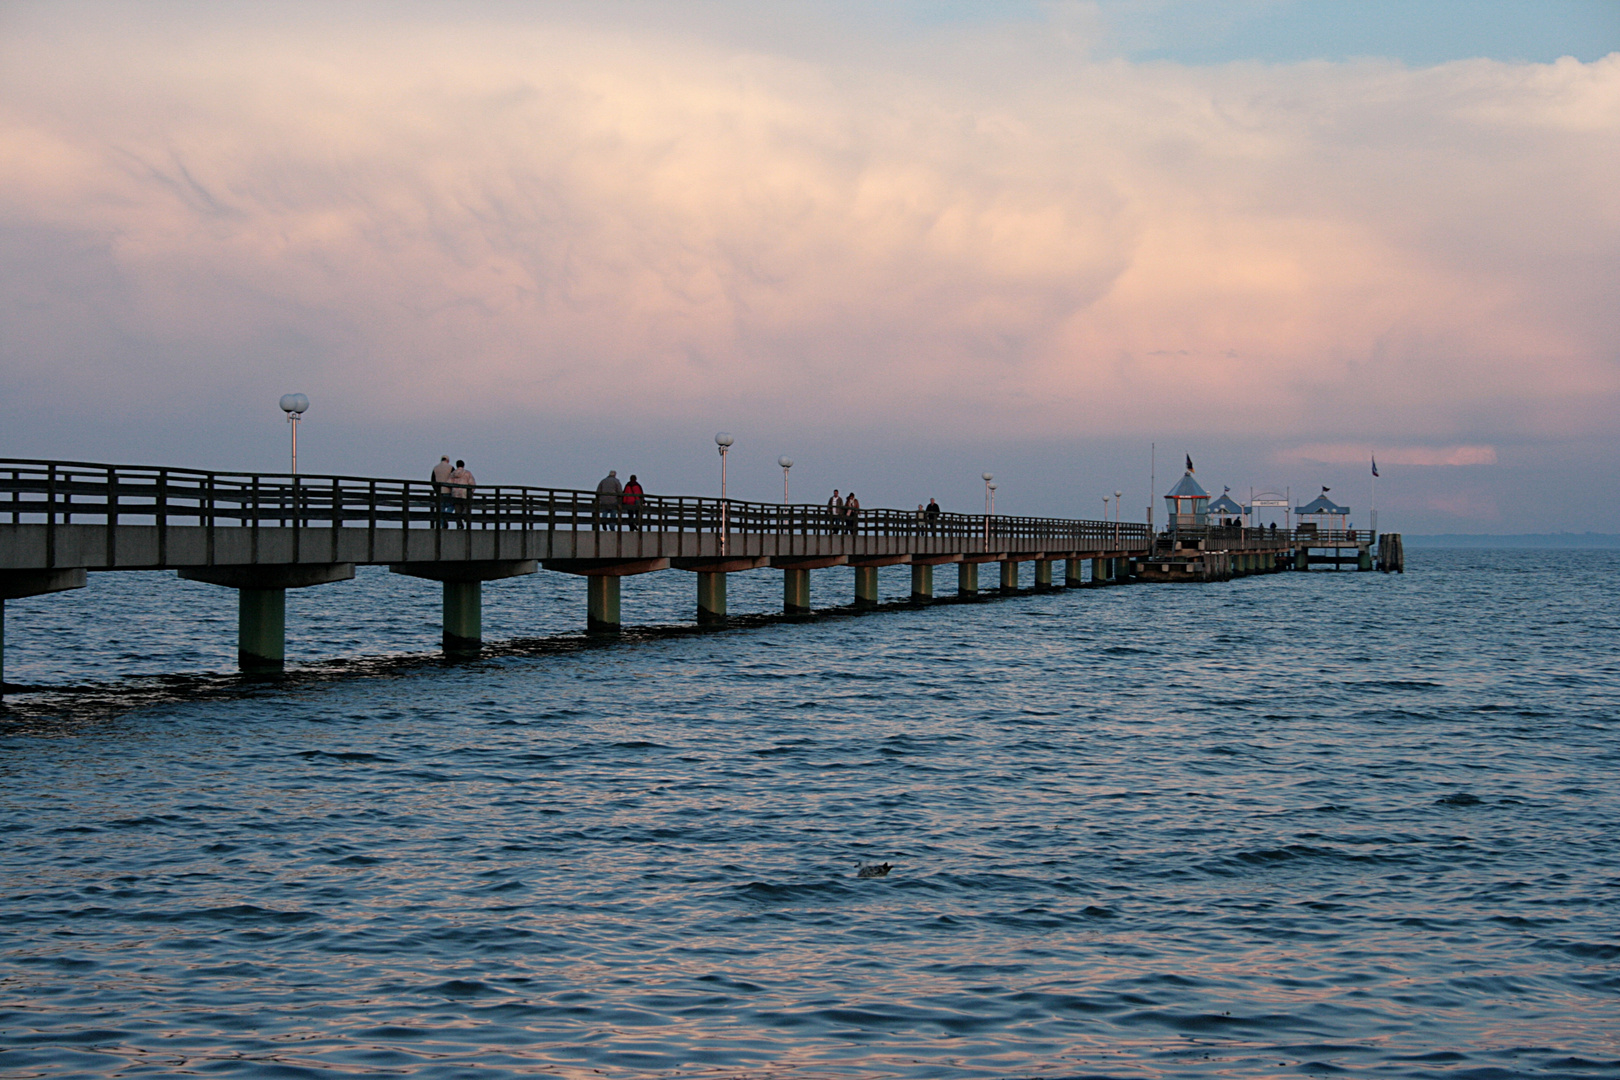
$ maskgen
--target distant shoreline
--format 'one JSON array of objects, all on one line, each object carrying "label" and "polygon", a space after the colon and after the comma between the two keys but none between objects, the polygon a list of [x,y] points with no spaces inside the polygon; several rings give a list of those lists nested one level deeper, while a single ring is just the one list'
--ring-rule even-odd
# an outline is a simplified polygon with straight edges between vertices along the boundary
[{"label": "distant shoreline", "polygon": [[1534,548],[1601,549],[1620,548],[1620,534],[1588,533],[1506,534],[1408,534],[1403,537],[1404,546],[1419,548]]}]

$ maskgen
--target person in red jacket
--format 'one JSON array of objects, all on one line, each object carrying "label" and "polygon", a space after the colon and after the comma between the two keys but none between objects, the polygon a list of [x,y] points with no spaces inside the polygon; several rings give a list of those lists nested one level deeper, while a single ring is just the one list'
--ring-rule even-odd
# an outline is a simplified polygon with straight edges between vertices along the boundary
[{"label": "person in red jacket", "polygon": [[635,474],[631,474],[621,493],[621,503],[625,512],[629,527],[633,531],[640,531],[640,525],[644,491]]}]

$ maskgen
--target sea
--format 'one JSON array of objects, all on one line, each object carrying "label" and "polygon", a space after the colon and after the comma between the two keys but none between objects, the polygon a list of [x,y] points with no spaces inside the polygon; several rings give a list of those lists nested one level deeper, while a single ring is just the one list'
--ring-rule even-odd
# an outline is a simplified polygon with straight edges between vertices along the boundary
[{"label": "sea", "polygon": [[649,1077],[909,1078],[1370,1076],[1455,1078],[1620,1076],[1620,581],[1608,551],[1410,549],[1405,573],[1291,572],[1218,583],[1085,588],[911,607],[906,567],[881,571],[882,608],[855,614],[849,569],[814,572],[815,617],[783,620],[779,573],[732,574],[729,629],[696,631],[694,576],[672,571],[625,580],[620,640],[586,639],[584,580],[547,573],[485,585],[486,655],[468,663],[440,659],[438,586],[368,568],[347,582],[288,593],[289,674],[255,683],[234,676],[235,594],[161,573],[97,574],[83,591],[6,602],[6,702],[0,709],[0,1073],[8,1077]]}]

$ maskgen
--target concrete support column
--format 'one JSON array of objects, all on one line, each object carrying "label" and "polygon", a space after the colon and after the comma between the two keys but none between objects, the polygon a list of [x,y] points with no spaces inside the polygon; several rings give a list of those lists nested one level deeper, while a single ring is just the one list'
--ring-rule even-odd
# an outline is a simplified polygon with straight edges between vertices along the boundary
[{"label": "concrete support column", "polygon": [[784,570],[784,613],[788,615],[805,615],[811,613],[810,582],[810,571],[806,569],[789,569]]},{"label": "concrete support column", "polygon": [[966,598],[976,598],[978,594],[978,563],[963,562],[958,564],[958,596]]},{"label": "concrete support column", "polygon": [[1097,586],[1107,584],[1112,576],[1111,559],[1103,558],[1092,558],[1092,585]]},{"label": "concrete support column", "polygon": [[1037,591],[1044,591],[1052,588],[1053,572],[1052,574],[1053,560],[1037,560],[1035,564],[1035,573],[1034,584]]},{"label": "concrete support column", "polygon": [[481,581],[450,581],[443,582],[443,651],[451,655],[476,655],[481,649],[482,630],[481,615]]},{"label": "concrete support column", "polygon": [[285,591],[291,588],[301,588],[353,579],[354,564],[268,564],[181,568],[180,578],[205,582],[239,590],[239,668],[245,674],[278,674],[284,669]]},{"label": "concrete support column", "polygon": [[1301,571],[1305,571],[1309,569],[1309,556],[1307,548],[1298,548],[1295,552],[1295,569]]},{"label": "concrete support column", "polygon": [[285,588],[240,588],[239,592],[239,669],[246,674],[274,674],[284,671],[285,647]]},{"label": "concrete support column", "polygon": [[588,606],[587,633],[594,635],[619,634],[621,623],[620,605],[621,589],[621,579],[617,575],[588,575]]},{"label": "concrete support column", "polygon": [[534,560],[447,560],[443,561],[390,564],[392,572],[412,577],[440,582],[443,596],[442,645],[445,654],[451,656],[474,656],[482,650],[482,582],[535,574],[538,563]]},{"label": "concrete support column", "polygon": [[874,566],[856,566],[855,571],[855,606],[859,608],[872,608],[878,605],[878,568]]},{"label": "concrete support column", "polygon": [[1019,563],[1007,559],[1000,564],[1000,590],[1004,593],[1016,592],[1019,586]]},{"label": "concrete support column", "polygon": [[1373,568],[1373,562],[1371,552],[1369,546],[1362,546],[1358,548],[1358,563],[1357,567],[1358,571],[1371,571]]},{"label": "concrete support column", "polygon": [[700,626],[712,626],[725,624],[727,615],[726,572],[698,571],[697,576],[697,621]]},{"label": "concrete support column", "polygon": [[1064,585],[1068,588],[1080,587],[1083,583],[1083,569],[1084,559],[1070,558],[1065,561],[1065,574]]},{"label": "concrete support column", "polygon": [[933,600],[933,566],[926,564],[913,564],[911,568],[911,596],[914,601],[926,602]]}]

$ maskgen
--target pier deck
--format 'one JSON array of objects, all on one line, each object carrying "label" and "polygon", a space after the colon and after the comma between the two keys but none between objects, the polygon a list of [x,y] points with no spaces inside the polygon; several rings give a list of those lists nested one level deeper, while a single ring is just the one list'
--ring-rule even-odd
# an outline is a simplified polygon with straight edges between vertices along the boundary
[{"label": "pier deck", "polygon": [[620,626],[620,577],[674,569],[697,574],[697,618],[702,625],[725,622],[726,574],[773,567],[784,572],[784,612],[810,612],[809,570],[846,564],[855,570],[854,606],[876,606],[878,566],[910,564],[914,600],[932,600],[934,567],[956,564],[958,596],[978,596],[978,566],[999,562],[1001,591],[1017,590],[1020,562],[1034,562],[1036,587],[1052,586],[1054,563],[1065,562],[1064,586],[1111,584],[1137,577],[1153,580],[1210,580],[1320,562],[1294,535],[1256,530],[1212,530],[1157,539],[1143,523],[941,513],[934,517],[875,507],[843,519],[821,504],[784,505],[684,496],[641,495],[632,506],[587,491],[510,485],[480,485],[462,502],[428,482],[368,477],[254,474],[59,461],[0,459],[0,665],[3,661],[3,600],[83,587],[90,572],[167,570],[239,591],[239,659],[245,672],[273,672],[282,669],[286,590],[352,579],[356,565],[386,565],[398,573],[439,582],[444,589],[444,644],[448,653],[475,653],[481,641],[481,583],[547,570],[588,577],[587,630],[612,634]]}]

